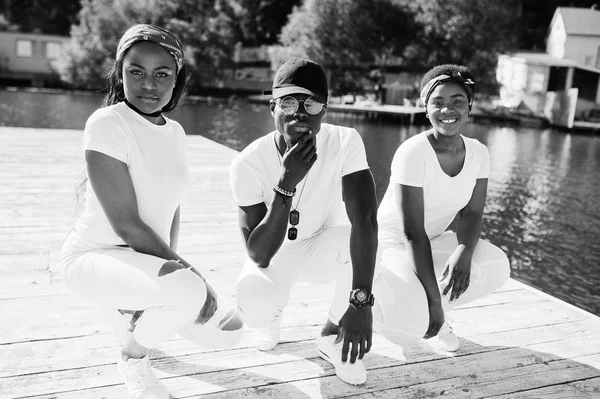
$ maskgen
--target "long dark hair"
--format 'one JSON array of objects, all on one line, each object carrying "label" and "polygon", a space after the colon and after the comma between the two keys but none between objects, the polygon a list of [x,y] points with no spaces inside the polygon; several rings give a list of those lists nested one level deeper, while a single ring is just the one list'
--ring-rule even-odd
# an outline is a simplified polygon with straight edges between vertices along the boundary
[{"label": "long dark hair", "polygon": [[[125,56],[129,50],[127,50],[115,61],[106,74],[105,80],[106,84],[105,89],[105,94],[102,107],[113,105],[125,100],[125,97],[122,80],[122,75],[123,61]],[[180,71],[178,72],[176,81],[170,101],[163,107],[162,112],[168,114],[175,110],[183,98],[187,93],[189,89],[188,84],[190,78],[187,67],[184,62]],[[87,180],[87,174],[85,168],[77,179],[75,184],[76,188],[76,200],[79,205],[85,192]]]}]

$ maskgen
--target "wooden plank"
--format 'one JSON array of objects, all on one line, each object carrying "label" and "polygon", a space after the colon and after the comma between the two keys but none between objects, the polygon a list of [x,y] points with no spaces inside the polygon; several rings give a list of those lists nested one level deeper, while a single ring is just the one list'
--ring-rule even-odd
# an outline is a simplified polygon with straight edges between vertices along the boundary
[{"label": "wooden plank", "polygon": [[600,398],[600,380],[599,376],[594,378],[589,378],[565,384],[558,384],[532,390],[525,390],[503,395],[495,396],[493,397],[497,399],[575,399],[595,399]]},{"label": "wooden plank", "polygon": [[[518,367],[512,368],[499,368],[495,370],[483,372],[479,369],[471,370],[464,376],[445,378],[444,374],[439,381],[416,384],[416,385],[382,390],[382,392],[366,393],[350,396],[359,399],[372,398],[414,397],[418,395],[422,397],[436,397],[441,396],[453,398],[487,398],[509,393],[520,393],[526,390],[533,390],[545,387],[566,384],[600,376],[599,370],[578,362],[574,360],[567,360],[545,361],[529,364],[518,363]],[[593,355],[595,361],[600,360],[600,355]],[[446,369],[438,369],[440,373]],[[488,365],[489,361],[482,364]],[[406,377],[405,373],[402,377]]]},{"label": "wooden plank", "polygon": [[[537,331],[534,329],[529,329],[524,332],[518,331],[513,334],[503,334],[496,332],[488,333],[492,338],[488,338],[488,342],[482,341],[477,342],[480,345],[490,345],[503,343],[514,345],[518,343],[522,344],[526,343],[526,338],[537,340],[542,342],[546,339],[556,340],[560,335],[567,334],[577,336],[576,331],[572,330],[564,330],[564,324],[559,324],[563,329],[559,329],[555,326],[548,326],[544,323]],[[286,313],[286,317],[284,320],[284,326],[299,326],[298,320],[293,320],[294,317],[300,314],[311,317],[302,323],[318,325],[322,322],[325,311],[327,307],[326,302],[320,306],[311,305],[308,309],[302,305],[293,305]],[[102,320],[97,319],[100,316],[98,312],[92,310],[88,314],[96,319],[97,324],[102,324]],[[472,333],[478,334],[481,331],[476,328],[479,323],[473,323],[472,328],[467,329]],[[541,329],[550,329],[558,329],[555,334],[547,333],[543,334]],[[41,341],[36,343],[37,346],[44,345],[43,342],[50,342],[46,345],[52,346],[55,340],[50,341]],[[28,342],[19,344],[11,344],[12,347],[19,348],[23,346],[27,346]],[[473,340],[472,336],[462,337]],[[82,318],[77,318],[71,317],[71,319],[79,320]],[[49,324],[45,320],[43,324]],[[321,307],[321,312],[317,309]],[[576,322],[572,326],[577,326]],[[59,320],[62,318],[57,316]]]},{"label": "wooden plank", "polygon": [[[10,343],[44,339],[55,339],[110,331],[99,311],[75,297],[67,297],[73,300],[63,297],[59,300],[50,301],[50,311],[35,312],[36,301],[30,305],[31,312],[13,313],[9,325],[0,327],[0,343]],[[539,301],[535,307],[528,303],[524,304],[516,303],[508,310],[500,306],[489,306],[484,313],[478,308],[456,309],[454,328],[459,336],[468,337],[476,331],[480,333],[505,332],[520,328],[528,328],[540,325],[548,325],[567,320],[574,321],[582,319],[581,315],[556,309],[551,301]],[[297,326],[307,323],[323,323],[329,305],[327,301],[313,303],[308,310],[304,304],[291,302],[286,311],[291,317],[284,317],[285,322]],[[6,311],[17,306],[6,306],[0,301]],[[13,304],[27,302],[15,298]]]},{"label": "wooden plank", "polygon": [[[3,356],[0,360],[0,378],[4,377],[66,369],[71,368],[75,369],[87,366],[94,366],[113,363],[115,357],[116,343],[112,334],[98,334],[88,336],[30,342],[16,343],[2,347]],[[468,338],[461,348],[460,355],[486,351],[494,351],[501,346],[510,346],[533,347],[538,344],[562,341],[577,341],[589,339],[593,334],[586,330],[584,322],[562,323],[549,327],[543,326],[517,331],[513,334],[502,334],[496,333],[477,335]],[[285,361],[284,354],[294,349],[286,343],[310,341],[319,335],[320,324],[290,327],[285,325],[282,331],[282,342],[287,345],[278,346],[276,352],[271,353],[280,361]],[[209,352],[186,340],[174,338],[168,341],[160,348],[164,356],[202,356]],[[236,367],[256,365],[263,361],[251,347],[250,331],[234,352],[236,361],[231,364]],[[422,362],[441,355],[432,354],[429,346],[420,344],[404,347],[403,357],[409,362]],[[375,339],[374,354],[395,346],[377,335]],[[566,343],[561,348],[568,351],[570,344]],[[93,359],[89,358],[88,353],[93,353]],[[269,359],[269,364],[274,361]]]},{"label": "wooden plank", "polygon": [[[383,354],[374,354],[368,358],[369,379],[363,387],[352,387],[336,378],[323,380],[320,389],[323,397],[374,397],[371,392],[384,391],[387,397],[404,397],[408,394],[448,395],[448,397],[482,397],[492,394],[513,392],[524,387],[538,388],[557,381],[571,382],[600,375],[599,370],[577,362],[578,358],[567,360],[548,354],[531,352],[520,348],[511,348],[494,352],[495,361],[490,361],[489,353],[479,353],[469,356],[458,356],[404,365],[389,349]],[[312,348],[298,348],[290,355],[291,350],[286,351],[287,356],[299,355],[294,359],[274,364],[264,364],[232,370],[218,367],[213,359],[170,358],[164,364],[160,361],[152,363],[175,397],[190,397],[219,392],[213,397],[256,397],[256,393],[270,397],[294,397],[299,386],[307,388],[314,385],[310,381],[319,378],[332,377],[334,372],[330,364],[305,352]],[[81,380],[77,388],[91,388],[92,381],[103,373],[102,384],[117,384],[118,380],[112,366],[70,371],[58,372],[50,378],[37,379],[37,389],[42,391],[48,383],[72,385],[78,374]],[[23,386],[9,377],[6,381],[8,388]],[[581,357],[598,361],[600,355],[595,353]],[[590,345],[582,345],[581,353],[590,352]],[[18,393],[25,396],[29,394],[28,387]]]}]

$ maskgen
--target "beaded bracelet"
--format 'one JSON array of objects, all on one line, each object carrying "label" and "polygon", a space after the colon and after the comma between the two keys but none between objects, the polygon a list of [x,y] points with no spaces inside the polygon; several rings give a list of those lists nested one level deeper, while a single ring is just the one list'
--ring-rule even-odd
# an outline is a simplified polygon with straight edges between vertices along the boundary
[{"label": "beaded bracelet", "polygon": [[296,190],[291,191],[283,189],[276,185],[273,188],[274,191],[286,197],[293,197],[295,194]]}]

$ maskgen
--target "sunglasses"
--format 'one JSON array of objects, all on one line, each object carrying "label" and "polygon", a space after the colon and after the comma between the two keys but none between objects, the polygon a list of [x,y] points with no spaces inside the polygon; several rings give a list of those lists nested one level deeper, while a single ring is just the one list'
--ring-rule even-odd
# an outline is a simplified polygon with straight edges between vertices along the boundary
[{"label": "sunglasses", "polygon": [[284,113],[288,115],[292,115],[296,113],[299,109],[300,103],[303,103],[304,108],[308,114],[312,115],[316,115],[320,113],[323,109],[325,105],[311,97],[304,100],[298,100],[294,97],[290,96],[287,96],[276,100],[276,104],[281,108]]}]

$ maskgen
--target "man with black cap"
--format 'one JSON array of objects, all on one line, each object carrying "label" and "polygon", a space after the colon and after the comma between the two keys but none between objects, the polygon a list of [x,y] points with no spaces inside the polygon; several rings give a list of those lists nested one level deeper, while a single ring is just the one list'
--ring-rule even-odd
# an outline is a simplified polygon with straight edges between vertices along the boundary
[{"label": "man with black cap", "polygon": [[235,200],[239,207],[239,223],[246,245],[247,257],[237,284],[238,305],[247,324],[254,328],[254,345],[261,350],[270,350],[278,344],[283,313],[291,289],[296,282],[325,283],[336,280],[336,289],[327,321],[317,342],[319,355],[334,365],[338,377],[352,385],[366,382],[366,370],[361,359],[370,350],[372,335],[372,306],[375,301],[371,292],[377,248],[377,205],[374,181],[367,162],[364,145],[358,132],[351,128],[321,123],[327,107],[328,85],[324,70],[316,63],[307,59],[291,59],[281,66],[274,77],[272,89],[264,94],[272,94],[270,109],[276,129],[252,143],[237,156],[230,168],[230,178]]}]

